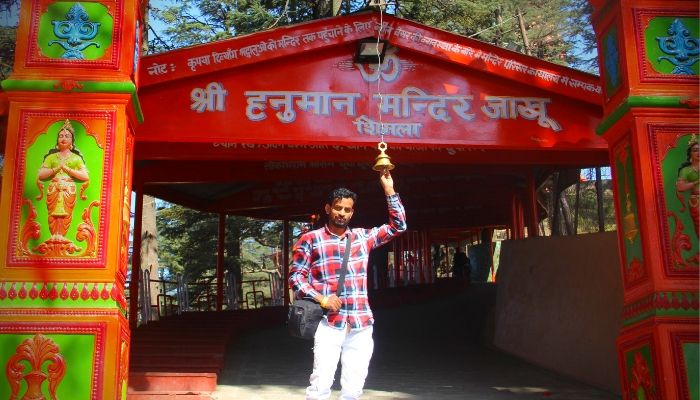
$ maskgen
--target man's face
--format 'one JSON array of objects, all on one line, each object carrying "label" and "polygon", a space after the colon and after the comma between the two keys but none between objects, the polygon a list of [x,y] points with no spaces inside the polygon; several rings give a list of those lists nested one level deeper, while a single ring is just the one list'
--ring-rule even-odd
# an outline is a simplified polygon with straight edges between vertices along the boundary
[{"label": "man's face", "polygon": [[354,212],[354,201],[350,198],[342,198],[334,201],[333,205],[326,204],[325,210],[329,218],[329,224],[334,227],[344,229],[348,224]]}]

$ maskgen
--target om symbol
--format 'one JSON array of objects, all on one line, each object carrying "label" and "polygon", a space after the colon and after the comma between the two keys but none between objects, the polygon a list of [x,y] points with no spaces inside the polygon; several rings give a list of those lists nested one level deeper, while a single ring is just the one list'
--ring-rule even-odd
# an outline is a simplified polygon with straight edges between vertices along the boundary
[{"label": "om symbol", "polygon": [[369,82],[375,82],[381,78],[383,80],[387,82],[391,82],[398,78],[401,68],[401,62],[397,56],[393,53],[387,54],[380,65],[374,64],[356,64],[360,71],[364,81]]}]

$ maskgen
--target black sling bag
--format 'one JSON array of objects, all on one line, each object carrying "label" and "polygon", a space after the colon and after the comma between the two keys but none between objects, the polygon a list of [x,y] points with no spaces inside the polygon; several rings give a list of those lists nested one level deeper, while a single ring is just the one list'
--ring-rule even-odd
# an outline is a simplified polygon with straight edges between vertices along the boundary
[{"label": "black sling bag", "polygon": [[[324,315],[324,311],[320,304],[314,300],[305,298],[303,299],[295,299],[288,309],[287,326],[289,332],[292,336],[304,339],[312,340],[320,322]],[[348,232],[346,239],[347,239],[346,247],[342,262],[341,273],[336,292],[336,296],[340,297],[342,288],[344,287],[345,278],[347,273],[347,266],[351,247],[352,237]]]}]

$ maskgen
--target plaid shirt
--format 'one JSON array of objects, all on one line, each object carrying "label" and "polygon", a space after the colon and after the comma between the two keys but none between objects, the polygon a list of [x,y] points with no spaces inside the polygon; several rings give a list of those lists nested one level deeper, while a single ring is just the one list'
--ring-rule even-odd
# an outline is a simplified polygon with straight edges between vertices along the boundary
[{"label": "plaid shirt", "polygon": [[[352,239],[351,250],[348,262],[348,269],[344,285],[345,289],[340,295],[342,306],[338,312],[327,311],[328,325],[338,329],[345,329],[347,322],[354,329],[364,329],[375,322],[368,301],[367,273],[368,257],[371,250],[388,242],[406,229],[405,212],[398,194],[387,196],[390,223],[370,229],[355,228],[350,230]],[[347,234],[342,238],[330,232],[326,226],[303,234],[294,246],[292,262],[289,279],[289,283],[297,298],[313,298],[317,295],[329,296],[335,294],[340,277],[343,255],[345,251]]]}]

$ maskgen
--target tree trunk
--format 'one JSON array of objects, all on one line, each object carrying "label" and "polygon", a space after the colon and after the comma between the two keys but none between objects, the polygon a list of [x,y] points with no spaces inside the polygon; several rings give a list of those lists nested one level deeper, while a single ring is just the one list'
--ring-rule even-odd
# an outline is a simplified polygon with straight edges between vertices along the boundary
[{"label": "tree trunk", "polygon": [[332,0],[319,0],[314,7],[313,10],[314,19],[318,19],[331,16],[332,6]]},{"label": "tree trunk", "polygon": [[[156,280],[160,278],[158,262],[158,247],[157,238],[156,215],[155,198],[150,196],[144,195],[143,200],[142,223],[142,245],[140,253],[141,257],[141,265],[146,266],[144,270],[149,270],[151,280]],[[151,304],[157,304],[157,297],[161,289],[160,283],[152,282],[150,286],[151,292]]]},{"label": "tree trunk", "polygon": [[240,260],[241,252],[241,245],[240,240],[241,234],[240,217],[232,216],[227,216],[226,221],[226,243],[225,241],[226,257],[224,263],[229,273],[233,274],[235,278],[237,287],[236,290],[237,291],[239,300],[243,300],[242,285],[242,273]]},{"label": "tree trunk", "polygon": [[502,42],[501,38],[502,38],[503,29],[502,27],[503,23],[503,19],[502,12],[503,14],[502,6],[498,5],[495,10],[494,12],[496,21],[496,30],[498,33],[495,38],[493,42],[493,44],[498,45],[496,46],[501,46]]},{"label": "tree trunk", "polygon": [[330,16],[335,16],[339,15],[341,6],[342,4],[342,0],[332,0],[332,15]]},{"label": "tree trunk", "polygon": [[580,175],[581,173],[579,169],[579,178],[576,183],[575,206],[574,217],[574,221],[573,225],[574,233],[577,234],[578,232],[578,224],[580,204],[580,198],[581,180]]},{"label": "tree trunk", "polygon": [[596,166],[596,182],[595,186],[596,188],[597,202],[597,206],[598,222],[599,232],[604,232],[605,230],[604,220],[603,201],[603,196],[602,179],[601,168]]},{"label": "tree trunk", "polygon": [[521,10],[518,8],[516,12],[518,13],[516,15],[518,20],[520,32],[521,34],[524,46],[524,50],[526,55],[531,55],[530,46],[526,28],[525,25],[524,18],[523,18]]},{"label": "tree trunk", "polygon": [[573,224],[571,218],[571,212],[570,207],[563,191],[560,194],[560,201],[563,217],[565,228],[568,235],[572,235],[576,233],[574,233]]},{"label": "tree trunk", "polygon": [[551,236],[557,236],[561,235],[561,226],[559,215],[559,173],[557,172],[552,175],[552,182],[550,194],[550,199],[549,203],[551,208],[548,210],[550,218],[551,230]]}]

